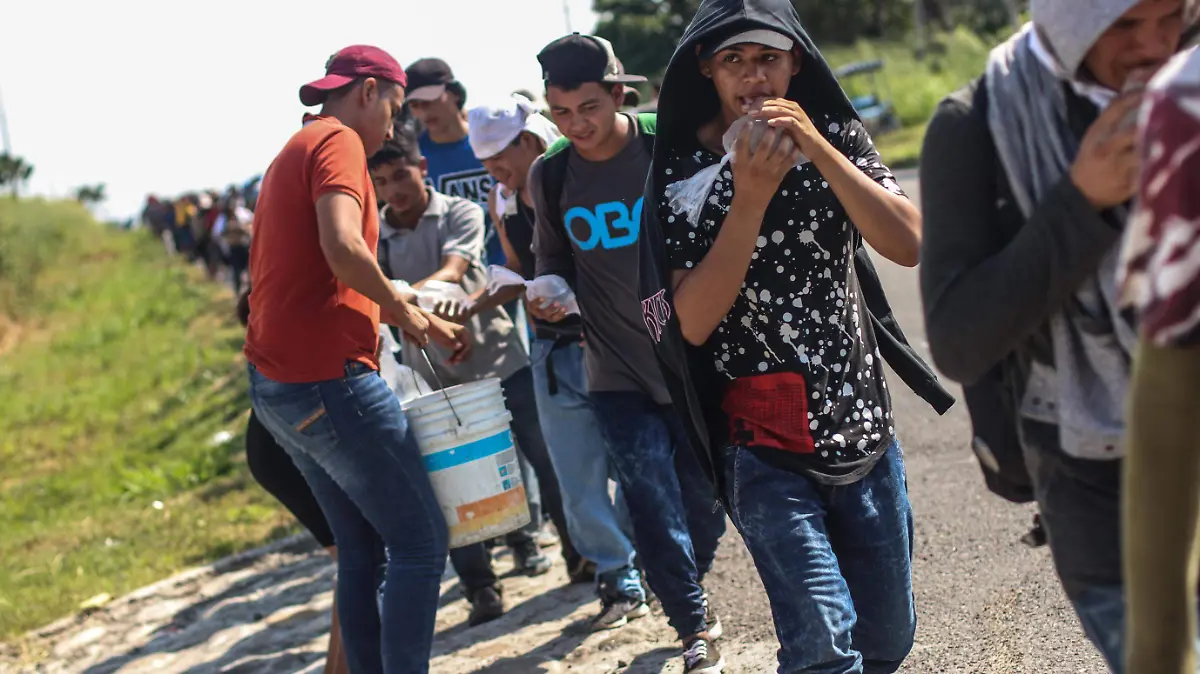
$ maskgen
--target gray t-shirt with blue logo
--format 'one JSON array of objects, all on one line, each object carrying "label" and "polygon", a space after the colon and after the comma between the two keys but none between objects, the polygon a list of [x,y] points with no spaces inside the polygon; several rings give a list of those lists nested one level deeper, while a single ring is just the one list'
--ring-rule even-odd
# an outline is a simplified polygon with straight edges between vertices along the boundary
[{"label": "gray t-shirt with blue logo", "polygon": [[542,176],[544,158],[539,158],[531,168],[529,183],[537,218],[533,245],[538,276],[556,274],[572,282],[583,316],[586,359],[590,391],[643,392],[662,405],[670,401],[644,320],[641,300],[638,296],[638,248],[645,181],[652,159],[638,133],[636,120],[630,117],[631,135],[624,148],[614,157],[604,162],[588,162],[570,148],[559,211],[566,223],[549,221],[546,212]]}]

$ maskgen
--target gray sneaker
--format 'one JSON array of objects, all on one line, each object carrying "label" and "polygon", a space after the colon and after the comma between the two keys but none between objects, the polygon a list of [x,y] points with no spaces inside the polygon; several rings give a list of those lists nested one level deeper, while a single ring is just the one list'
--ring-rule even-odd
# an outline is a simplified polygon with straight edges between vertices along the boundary
[{"label": "gray sneaker", "polygon": [[623,626],[631,620],[643,617],[650,613],[649,607],[645,602],[634,598],[622,597],[614,600],[602,600],[602,611],[594,620],[592,624],[593,631],[601,631],[613,629]]},{"label": "gray sneaker", "polygon": [[716,646],[711,640],[698,637],[688,643],[683,654],[685,667],[684,674],[720,674],[723,670],[725,662]]}]

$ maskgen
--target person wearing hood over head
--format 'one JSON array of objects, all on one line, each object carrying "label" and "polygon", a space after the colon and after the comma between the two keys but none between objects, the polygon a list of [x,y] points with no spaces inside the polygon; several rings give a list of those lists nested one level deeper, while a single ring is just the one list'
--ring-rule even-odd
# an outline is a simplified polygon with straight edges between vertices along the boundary
[{"label": "person wearing hood over head", "polygon": [[[991,417],[1005,417],[1017,441],[1004,448],[988,442],[993,457],[1003,450],[1023,462],[1045,528],[1056,570],[1087,635],[1116,672],[1122,671],[1125,608],[1120,535],[1121,460],[1126,446],[1126,401],[1138,331],[1117,300],[1118,240],[1126,225],[1140,170],[1135,123],[1142,84],[1177,51],[1183,28],[1183,0],[1032,0],[1032,22],[992,52],[984,76],[942,101],[928,129],[921,167],[925,235],[921,281],[930,351],[944,373],[963,384],[967,395],[992,387]],[[973,422],[983,410],[972,407]]]},{"label": "person wearing hood over head", "polygon": [[884,373],[884,354],[906,381],[942,412],[953,402],[926,367],[903,343],[863,243],[900,265],[917,265],[921,218],[880,158],[849,101],[787,0],[705,1],[666,70],[658,105],[659,128],[643,226],[642,291],[645,323],[655,342],[676,403],[690,409],[695,444],[712,471],[719,493],[753,557],[770,600],[779,643],[779,672],[896,672],[912,647],[916,621],[911,581],[912,519],[898,430]]},{"label": "person wearing hood over head", "polygon": [[[655,132],[654,116],[621,113],[625,84],[645,79],[624,73],[607,39],[575,33],[551,42],[539,54],[551,117],[565,135],[531,166],[528,182],[536,216],[533,246],[537,276],[558,275],[573,288],[581,313],[589,394],[629,509],[640,562],[670,624],[684,644],[685,674],[712,674],[722,671],[723,661],[713,641],[721,635],[720,623],[710,608],[702,583],[725,529],[725,516],[713,507],[711,489],[691,451],[659,368],[638,307],[637,264],[645,178],[651,162],[650,142]],[[603,596],[605,606],[596,626],[645,613],[639,592]],[[568,316],[562,302],[529,301],[532,315],[549,323],[559,323]]]},{"label": "person wearing hood over head", "polygon": [[[640,574],[634,565],[635,555],[628,516],[619,487],[615,499],[608,492],[610,465],[607,447],[589,394],[584,366],[583,327],[577,315],[555,324],[533,319],[535,339],[531,346],[534,379],[539,417],[559,481],[569,534],[578,552],[576,561],[567,560],[572,581],[595,582],[601,597],[629,596],[645,606]],[[536,217],[528,182],[529,167],[562,135],[551,120],[538,112],[530,99],[515,94],[499,105],[474,107],[468,114],[471,148],[496,181],[488,203],[508,260],[506,267],[528,279],[533,279],[536,263],[532,247]],[[523,285],[514,291],[481,298],[477,306],[497,305],[523,295]]]}]

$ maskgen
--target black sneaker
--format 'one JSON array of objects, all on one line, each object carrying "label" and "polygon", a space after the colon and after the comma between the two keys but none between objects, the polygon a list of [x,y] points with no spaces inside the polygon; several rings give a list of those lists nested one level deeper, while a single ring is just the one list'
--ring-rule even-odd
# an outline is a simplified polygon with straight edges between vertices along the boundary
[{"label": "black sneaker", "polygon": [[705,614],[706,631],[710,639],[714,641],[721,638],[723,634],[723,628],[719,618],[713,610],[707,593],[705,593],[702,598]]},{"label": "black sneaker", "polygon": [[724,661],[715,644],[709,639],[697,637],[686,645],[683,656],[685,665],[684,674],[719,674],[723,671]]},{"label": "black sneaker", "polygon": [[594,620],[592,624],[593,631],[600,631],[614,629],[625,625],[631,620],[643,617],[650,613],[650,608],[645,602],[637,598],[625,597],[619,597],[611,600],[607,599],[602,600],[602,611]]},{"label": "black sneaker", "polygon": [[514,564],[517,571],[528,576],[540,576],[550,571],[553,565],[553,561],[541,551],[536,541],[530,540],[512,548]]},{"label": "black sneaker", "polygon": [[468,622],[469,626],[477,626],[500,618],[504,612],[504,607],[501,595],[497,588],[491,587],[485,587],[468,595],[468,600],[471,606]]}]

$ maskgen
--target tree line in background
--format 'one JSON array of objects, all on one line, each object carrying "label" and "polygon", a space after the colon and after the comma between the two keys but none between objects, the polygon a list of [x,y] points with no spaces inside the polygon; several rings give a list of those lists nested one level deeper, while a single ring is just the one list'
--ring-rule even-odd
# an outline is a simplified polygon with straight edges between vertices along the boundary
[{"label": "tree line in background", "polygon": [[[24,158],[10,153],[0,153],[0,190],[7,190],[14,199],[19,195],[21,190],[33,174],[34,166]],[[106,186],[104,182],[94,185],[85,185],[75,188],[71,194],[72,198],[86,206],[95,206],[104,202],[107,197]]]},{"label": "tree line in background", "polygon": [[[853,43],[861,39],[901,40],[924,33],[925,27],[948,30],[960,25],[980,35],[991,35],[1012,28],[1028,4],[1027,0],[792,0],[809,34],[818,45]],[[674,49],[700,4],[700,0],[594,0],[594,9],[599,16],[596,33],[610,40],[628,71],[653,77],[662,74]],[[914,42],[914,49],[920,46],[919,39]]]},{"label": "tree line in background", "polygon": [[14,198],[18,195],[20,189],[29,179],[33,172],[33,165],[21,157],[6,152],[0,154],[0,190],[8,189]]}]

